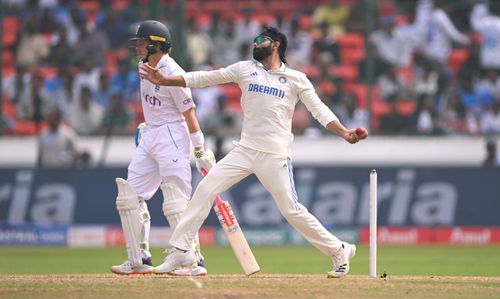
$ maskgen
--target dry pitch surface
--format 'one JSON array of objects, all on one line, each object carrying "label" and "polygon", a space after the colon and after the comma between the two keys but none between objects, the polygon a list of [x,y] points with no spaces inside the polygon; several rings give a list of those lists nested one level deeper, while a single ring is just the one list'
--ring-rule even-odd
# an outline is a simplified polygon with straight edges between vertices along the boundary
[{"label": "dry pitch surface", "polygon": [[298,299],[305,298],[361,298],[365,299],[374,298],[386,299],[391,298],[500,298],[500,277],[496,277],[390,276],[383,278],[371,279],[366,276],[353,275],[339,279],[329,279],[321,275],[270,275],[258,274],[248,278],[242,275],[210,275],[200,278],[173,277],[161,275],[133,276],[104,275],[0,275],[0,298],[115,298],[199,298],[288,298]]}]

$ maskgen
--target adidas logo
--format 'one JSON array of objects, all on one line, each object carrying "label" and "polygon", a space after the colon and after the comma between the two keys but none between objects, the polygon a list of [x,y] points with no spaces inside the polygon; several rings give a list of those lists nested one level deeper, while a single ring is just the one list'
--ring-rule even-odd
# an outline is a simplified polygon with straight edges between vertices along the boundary
[{"label": "adidas logo", "polygon": [[251,76],[256,76],[254,77],[258,76],[257,72],[254,72],[249,75]]}]

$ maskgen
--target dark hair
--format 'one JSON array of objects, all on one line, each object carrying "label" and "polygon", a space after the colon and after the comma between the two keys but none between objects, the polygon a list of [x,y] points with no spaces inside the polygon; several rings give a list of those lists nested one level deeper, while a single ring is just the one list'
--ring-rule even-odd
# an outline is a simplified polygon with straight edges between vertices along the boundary
[{"label": "dark hair", "polygon": [[282,33],[279,29],[274,27],[266,26],[260,35],[270,37],[272,40],[281,42],[278,50],[280,59],[283,63],[287,63],[285,55],[286,50],[288,43],[286,35]]}]

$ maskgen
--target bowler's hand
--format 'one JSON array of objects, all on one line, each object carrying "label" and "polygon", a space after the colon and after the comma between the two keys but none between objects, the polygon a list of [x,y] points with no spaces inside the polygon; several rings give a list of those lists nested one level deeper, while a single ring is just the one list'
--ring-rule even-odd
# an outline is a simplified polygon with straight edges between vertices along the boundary
[{"label": "bowler's hand", "polygon": [[145,79],[156,85],[161,85],[162,81],[164,81],[165,77],[159,70],[158,68],[153,67],[148,63],[144,63],[139,66],[139,74],[142,79]]},{"label": "bowler's hand", "polygon": [[357,143],[360,139],[358,135],[356,133],[356,129],[349,129],[344,133],[342,137],[348,142],[351,144],[353,144]]}]

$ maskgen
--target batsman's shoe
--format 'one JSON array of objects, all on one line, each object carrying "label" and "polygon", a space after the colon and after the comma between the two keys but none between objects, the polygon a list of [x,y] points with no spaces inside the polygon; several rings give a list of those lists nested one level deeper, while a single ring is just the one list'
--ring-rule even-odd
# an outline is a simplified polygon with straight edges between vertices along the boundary
[{"label": "batsman's shoe", "polygon": [[350,260],[355,256],[356,249],[355,245],[343,242],[341,247],[338,251],[332,258],[333,266],[333,270],[327,273],[327,278],[339,278],[344,276],[348,273],[350,268],[349,265]]},{"label": "batsman's shoe", "polygon": [[154,269],[154,273],[159,274],[168,274],[180,267],[194,266],[198,265],[194,254],[192,250],[185,251],[175,248],[169,250],[168,254],[165,259],[165,261]]},{"label": "batsman's shoe", "polygon": [[143,263],[142,265],[134,266],[132,264],[129,260],[126,261],[120,265],[115,265],[111,267],[111,271],[116,274],[122,275],[143,274],[149,274],[153,273],[154,268],[151,264],[151,258],[147,258],[149,259],[143,259]]},{"label": "batsman's shoe", "polygon": [[203,276],[207,275],[207,269],[203,267],[198,265],[194,265],[192,266],[180,267],[176,269],[169,273],[170,275],[175,276]]}]

